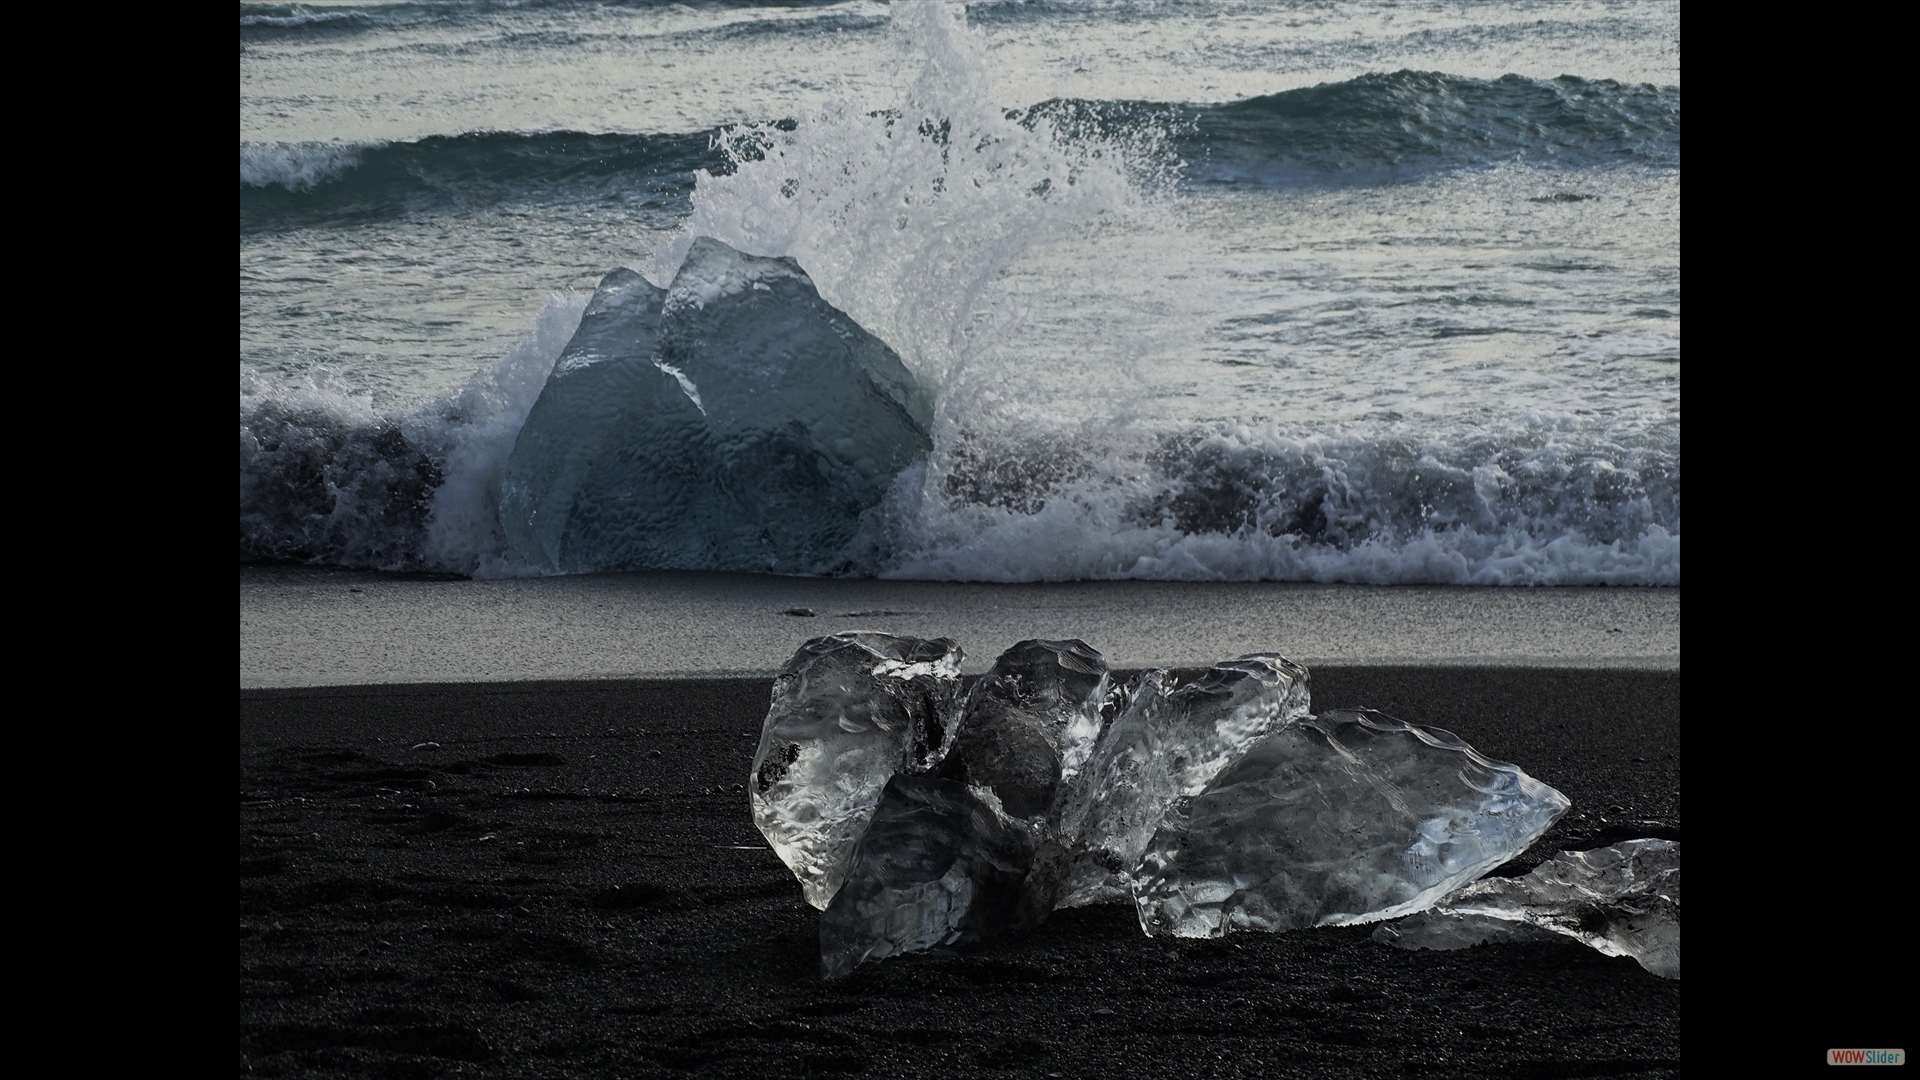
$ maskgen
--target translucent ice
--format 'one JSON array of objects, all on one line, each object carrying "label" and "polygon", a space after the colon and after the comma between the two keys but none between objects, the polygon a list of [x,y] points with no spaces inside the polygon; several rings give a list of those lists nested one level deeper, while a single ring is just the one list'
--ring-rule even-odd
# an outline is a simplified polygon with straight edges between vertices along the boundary
[{"label": "translucent ice", "polygon": [[823,910],[842,884],[855,842],[866,828],[885,785],[898,772],[925,773],[939,764],[952,740],[952,714],[962,649],[949,639],[924,640],[873,633],[844,633],[807,641],[778,674],[749,781],[749,801],[756,825],[802,884],[807,902]]},{"label": "translucent ice", "polygon": [[[698,530],[713,515],[702,496],[712,490],[712,477],[699,467],[710,459],[703,419],[672,378],[652,363],[664,293],[630,270],[616,269],[604,277],[517,437],[501,482],[499,516],[506,539],[532,562],[550,569],[593,569],[602,557],[614,565],[671,564],[673,550],[698,547]],[[652,519],[629,524],[608,516],[609,505],[599,496],[615,472],[634,473],[633,504],[656,509]]]},{"label": "translucent ice", "polygon": [[1066,859],[1050,819],[1066,762],[1084,762],[1100,732],[1110,684],[1104,659],[1084,642],[1027,640],[1010,647],[968,691],[953,740],[935,776],[896,775],[884,791],[871,822],[855,846],[843,886],[826,908],[821,931],[823,970],[831,978],[864,960],[1036,926],[1053,908],[1064,881]]},{"label": "translucent ice", "polygon": [[1455,949],[1486,943],[1570,936],[1608,955],[1631,956],[1654,975],[1680,979],[1680,843],[1643,838],[1588,852],[1562,852],[1524,877],[1481,880],[1449,895],[1431,909],[1379,927],[1373,940],[1406,948]]},{"label": "translucent ice", "polygon": [[1172,808],[1147,849],[1134,883],[1134,898],[1144,931],[1187,937],[1218,936],[1233,930],[1283,931],[1308,926],[1369,922],[1418,911],[1523,851],[1570,806],[1566,797],[1512,765],[1488,760],[1448,732],[1411,726],[1368,709],[1305,718],[1265,735],[1202,792]]},{"label": "translucent ice", "polygon": [[953,780],[992,789],[1007,813],[1019,818],[1046,818],[1053,807],[1060,784],[1080,772],[1102,730],[1102,712],[1111,686],[1104,657],[1079,640],[1047,641],[1022,640],[1001,655],[992,669],[971,686],[955,743],[941,774]]},{"label": "translucent ice", "polygon": [[823,300],[794,260],[751,257],[709,238],[696,240],[665,293],[626,270],[607,275],[523,427],[502,478],[501,528],[515,548],[536,565],[561,572],[659,567],[811,573],[833,569],[866,510],[877,504],[898,472],[930,446],[931,401],[892,350]]},{"label": "translucent ice", "polygon": [[1168,692],[1165,672],[1146,672],[1127,705],[1097,744],[1087,764],[1059,796],[1059,835],[1074,857],[1062,907],[1125,898],[1136,870],[1155,832],[1176,800],[1197,795],[1259,738],[1309,714],[1308,674],[1306,669],[1278,655],[1264,652],[1217,664],[1202,679]]},{"label": "translucent ice", "polygon": [[1064,853],[1031,824],[1009,816],[989,790],[929,775],[897,775],[888,784],[869,825],[856,844],[846,881],[823,912],[820,931],[823,975],[836,978],[863,961],[1033,926],[1047,918],[1064,869]]}]

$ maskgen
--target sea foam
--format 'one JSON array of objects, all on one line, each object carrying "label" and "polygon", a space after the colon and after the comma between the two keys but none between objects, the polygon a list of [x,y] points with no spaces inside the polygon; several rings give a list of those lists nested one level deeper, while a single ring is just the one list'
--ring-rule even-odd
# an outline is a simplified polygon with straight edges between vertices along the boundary
[{"label": "sea foam", "polygon": [[378,144],[356,144],[309,142],[291,143],[243,143],[240,147],[240,185],[261,188],[277,185],[291,192],[305,191],[337,178],[360,165],[363,153]]}]

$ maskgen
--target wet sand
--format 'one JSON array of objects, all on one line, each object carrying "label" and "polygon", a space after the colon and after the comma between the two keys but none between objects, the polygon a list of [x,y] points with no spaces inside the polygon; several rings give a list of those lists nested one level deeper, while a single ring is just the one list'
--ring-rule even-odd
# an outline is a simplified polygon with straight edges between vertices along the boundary
[{"label": "wet sand", "polygon": [[1637,588],[1505,588],[1128,581],[1010,584],[770,577],[746,574],[655,572],[494,581],[412,579],[397,575],[284,566],[249,566],[240,575],[240,679],[243,687],[662,677],[770,677],[803,639],[853,629],[956,639],[966,650],[965,672],[983,672],[1002,649],[1025,638],[1080,638],[1097,647],[1114,667],[1199,667],[1250,651],[1278,651],[1307,665],[1523,666],[1678,670],[1680,648],[1680,590]]}]

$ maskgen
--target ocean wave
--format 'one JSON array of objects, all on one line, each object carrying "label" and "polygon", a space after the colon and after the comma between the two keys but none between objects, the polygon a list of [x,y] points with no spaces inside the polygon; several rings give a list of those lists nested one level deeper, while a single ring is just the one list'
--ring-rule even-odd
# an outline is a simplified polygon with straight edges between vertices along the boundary
[{"label": "ocean wave", "polygon": [[1565,76],[1546,81],[1508,75],[1490,81],[1432,72],[1399,71],[1245,100],[1205,110],[1198,122],[1204,141],[1193,148],[1195,168],[1208,179],[1255,179],[1297,172],[1375,176],[1425,164],[1474,165],[1513,162],[1539,167],[1588,167],[1627,163],[1678,167],[1680,149],[1680,89]]},{"label": "ocean wave", "polygon": [[726,169],[728,159],[714,148],[714,133],[670,135],[600,135],[560,132],[543,134],[485,133],[430,137],[416,141],[359,145],[315,143],[242,143],[240,210],[242,232],[342,223],[495,204],[520,199],[601,200],[612,197],[639,211],[651,204],[682,211],[697,169]]},{"label": "ocean wave", "polygon": [[[901,472],[838,559],[839,573],[896,578],[997,581],[1124,579],[1531,585],[1679,585],[1681,496],[1678,417],[1646,418],[1599,426],[1578,417],[1532,416],[1498,422],[1364,421],[1334,431],[1220,422],[1017,423],[955,411],[950,399],[940,411],[932,450]],[[297,387],[243,370],[240,406],[240,559],[297,560],[330,565],[490,576],[533,572],[508,542],[498,520],[499,485],[520,429],[584,310],[586,296],[556,296],[523,343],[455,394],[385,410],[328,384],[323,371]]]},{"label": "ocean wave", "polygon": [[306,142],[302,143],[242,143],[240,149],[240,183],[243,193],[243,230],[245,218],[244,192],[248,188],[278,187],[288,193],[306,192],[335,179],[358,166],[367,150],[378,149],[381,144],[360,144]]},{"label": "ocean wave", "polygon": [[[1004,436],[946,432],[933,453],[902,474],[847,550],[842,572],[864,576],[993,581],[1124,579],[1543,585],[1679,585],[1680,477],[1677,423],[1621,436],[1541,418],[1502,429],[1409,433],[1386,428],[1327,435],[1219,424],[1150,431]],[[450,397],[386,412],[315,385],[292,391],[243,384],[241,407],[241,558],[482,575],[529,572],[505,541],[495,518],[494,490],[521,423],[580,312],[578,299],[549,306],[536,336],[485,377]]]},{"label": "ocean wave", "polygon": [[895,491],[862,540],[855,565],[886,577],[1008,581],[1107,579],[1230,580],[1531,585],[1679,585],[1680,488],[1677,424],[1624,433],[1594,432],[1548,417],[1493,430],[1464,427],[1411,434],[1388,424],[1329,435],[1227,424],[1148,432],[1109,432],[1089,445],[1055,437],[948,445]]},{"label": "ocean wave", "polygon": [[382,21],[374,11],[355,9],[317,9],[301,4],[241,4],[239,26],[242,42],[361,32],[391,24],[391,16]]},{"label": "ocean wave", "polygon": [[1043,118],[1065,129],[1110,134],[1148,126],[1165,129],[1167,151],[1178,156],[1188,182],[1273,185],[1300,184],[1379,184],[1416,180],[1441,169],[1513,163],[1539,168],[1588,168],[1627,164],[1677,168],[1680,161],[1680,88],[1625,84],[1567,76],[1542,81],[1511,74],[1492,81],[1404,69],[1222,104],[1188,105],[1152,102],[1047,101],[1026,111],[1030,121]]},{"label": "ocean wave", "polygon": [[[1369,184],[1413,181],[1442,169],[1517,163],[1552,169],[1632,164],[1673,168],[1679,165],[1680,90],[1576,78],[1480,80],[1403,70],[1219,105],[1053,100],[1011,115],[1029,125],[1046,121],[1065,136],[1155,144],[1168,174],[1192,184]],[[531,197],[591,200],[613,197],[681,209],[700,169],[723,175],[733,167],[723,150],[724,130],[675,134],[477,133],[375,145],[243,143],[241,149],[241,227],[243,232],[445,210]]]},{"label": "ocean wave", "polygon": [[[396,32],[428,26],[443,28],[490,24],[512,26],[511,17],[545,9],[564,21],[584,7],[626,7],[617,0],[584,6],[573,0],[516,0],[476,3],[466,0],[420,1],[318,9],[306,4],[241,4],[239,26],[243,48],[248,42],[321,40],[345,34]],[[702,0],[698,4],[657,6],[678,8],[679,19],[670,20],[664,36],[694,39],[751,37],[795,31],[822,32],[870,29],[886,22],[885,9],[869,3],[797,4],[789,0]],[[506,34],[503,42],[549,46],[625,39],[634,36],[623,30],[603,32],[548,29]],[[650,0],[642,0],[638,6],[650,6]]]},{"label": "ocean wave", "polygon": [[543,309],[526,339],[456,393],[391,409],[376,408],[368,397],[335,385],[323,369],[294,384],[242,368],[240,388],[240,560],[289,560],[389,570],[445,570],[464,573],[495,571],[507,554],[492,502],[507,455],[553,364],[580,321],[587,296],[556,294]]}]

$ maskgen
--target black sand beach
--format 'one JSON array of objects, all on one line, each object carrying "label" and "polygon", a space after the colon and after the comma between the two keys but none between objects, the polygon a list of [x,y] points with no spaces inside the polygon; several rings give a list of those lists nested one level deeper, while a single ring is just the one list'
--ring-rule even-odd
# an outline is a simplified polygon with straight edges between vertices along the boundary
[{"label": "black sand beach", "polygon": [[[1404,952],[1371,943],[1369,926],[1195,941],[1144,938],[1127,906],[1060,911],[1039,930],[969,951],[939,951],[869,964],[835,984],[818,978],[817,915],[750,822],[743,786],[769,693],[764,678],[242,689],[240,707],[240,1056],[243,1075],[399,1077],[864,1076],[1619,1076],[1679,1073],[1681,985],[1574,944],[1486,946],[1454,953]],[[1675,670],[1448,667],[1315,667],[1315,709],[1359,705],[1452,730],[1490,757],[1515,762],[1571,797],[1575,807],[1533,850],[1500,872],[1522,872],[1553,852],[1647,835],[1679,839],[1679,673]]]}]

